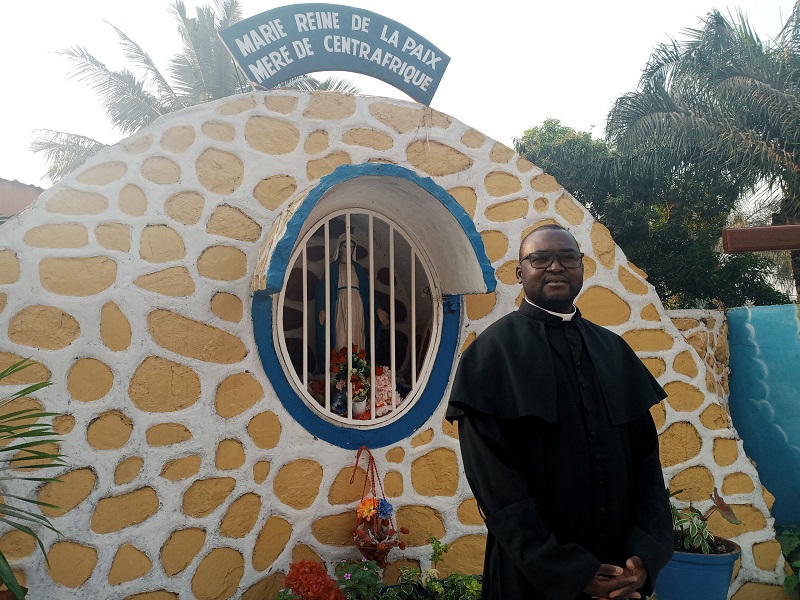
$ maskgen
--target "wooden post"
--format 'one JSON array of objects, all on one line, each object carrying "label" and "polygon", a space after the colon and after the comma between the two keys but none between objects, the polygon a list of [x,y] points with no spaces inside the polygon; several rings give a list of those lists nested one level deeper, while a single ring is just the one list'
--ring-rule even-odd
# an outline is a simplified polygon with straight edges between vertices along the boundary
[{"label": "wooden post", "polygon": [[800,249],[800,225],[776,225],[778,226],[731,228],[724,228],[722,236],[723,248],[726,253],[738,253],[758,251],[787,250]]}]

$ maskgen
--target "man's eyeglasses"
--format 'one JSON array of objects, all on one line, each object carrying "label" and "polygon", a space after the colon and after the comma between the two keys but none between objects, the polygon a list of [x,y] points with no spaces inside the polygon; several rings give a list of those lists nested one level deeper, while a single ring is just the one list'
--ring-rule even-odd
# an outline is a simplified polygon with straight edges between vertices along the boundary
[{"label": "man's eyeglasses", "polygon": [[520,263],[528,259],[531,266],[536,269],[545,269],[550,267],[557,256],[561,266],[566,269],[577,268],[581,266],[584,253],[575,251],[557,252],[546,252],[542,251],[532,253],[522,258]]}]

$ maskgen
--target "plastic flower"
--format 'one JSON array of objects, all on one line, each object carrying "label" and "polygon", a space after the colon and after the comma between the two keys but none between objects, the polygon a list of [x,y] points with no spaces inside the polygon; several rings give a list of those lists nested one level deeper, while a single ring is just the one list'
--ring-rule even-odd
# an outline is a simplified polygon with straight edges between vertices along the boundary
[{"label": "plastic flower", "polygon": [[377,499],[373,497],[363,498],[357,508],[357,513],[358,517],[369,521],[376,513],[378,509],[379,503]]},{"label": "plastic flower", "polygon": [[391,504],[386,499],[381,498],[378,502],[377,512],[379,518],[384,519],[390,518],[393,513],[393,508]]},{"label": "plastic flower", "polygon": [[348,580],[351,579],[351,574],[349,573],[345,573],[344,575],[344,579]]}]

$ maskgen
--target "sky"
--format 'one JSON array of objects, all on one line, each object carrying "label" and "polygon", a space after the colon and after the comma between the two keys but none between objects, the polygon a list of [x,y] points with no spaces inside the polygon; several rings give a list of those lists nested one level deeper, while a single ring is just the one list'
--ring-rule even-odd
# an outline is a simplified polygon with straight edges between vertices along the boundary
[{"label": "sky", "polygon": [[[446,0],[350,0],[345,4],[379,13],[421,34],[452,58],[431,105],[505,145],[548,118],[557,118],[565,125],[602,137],[607,113],[618,96],[635,89],[640,74],[654,46],[680,36],[684,29],[701,26],[701,18],[714,8],[724,13],[742,9],[763,41],[775,38],[794,4],[793,0],[671,0],[656,3],[652,0],[531,0],[525,1],[497,0],[481,3]],[[69,77],[70,63],[57,52],[80,44],[113,70],[128,66],[110,22],[142,46],[166,75],[168,60],[181,49],[177,22],[170,11],[172,0],[30,0],[10,3],[3,8],[4,31],[0,37],[3,89],[0,117],[0,177],[48,188],[44,160],[28,151],[37,129],[49,129],[82,134],[111,145],[124,136],[109,126],[97,98],[87,85]],[[364,94],[410,100],[405,94],[378,80],[356,74],[342,74],[360,85]],[[270,0],[240,0],[244,19],[290,2]],[[191,16],[195,7],[215,0],[184,0]]]}]

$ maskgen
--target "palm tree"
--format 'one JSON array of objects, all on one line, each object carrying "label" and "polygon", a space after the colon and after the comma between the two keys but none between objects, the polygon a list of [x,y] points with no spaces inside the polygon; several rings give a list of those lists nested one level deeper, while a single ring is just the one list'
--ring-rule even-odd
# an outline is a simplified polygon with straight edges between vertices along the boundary
[{"label": "palm tree", "polygon": [[[165,77],[145,50],[118,28],[111,25],[119,38],[124,54],[133,67],[113,71],[83,47],[76,46],[60,52],[74,65],[71,75],[87,83],[97,94],[111,124],[123,135],[130,135],[151,123],[161,116],[190,106],[249,91],[252,87],[235,65],[217,32],[241,20],[241,8],[238,0],[217,0],[215,7],[205,5],[197,8],[195,17],[189,18],[183,0],[176,0],[170,11],[178,21],[183,50],[171,59],[167,70],[172,79]],[[55,182],[82,164],[107,144],[82,135],[44,129],[38,131],[30,150],[44,155],[47,165],[47,176]],[[345,80],[330,78],[321,81],[304,75],[284,83],[284,87],[307,90],[327,90],[358,94],[360,88]]]},{"label": "palm tree", "polygon": [[[717,11],[711,12],[703,21],[702,28],[685,30],[686,39],[658,46],[653,53],[636,90],[619,98],[609,114],[606,132],[608,139],[624,153],[637,156],[640,167],[660,178],[667,178],[694,168],[723,174],[741,190],[744,195],[764,187],[770,190],[775,223],[800,223],[800,4],[798,0],[778,37],[771,43],[762,42],[742,12],[727,18]],[[795,287],[800,291],[800,250],[794,250],[792,260]]]}]

